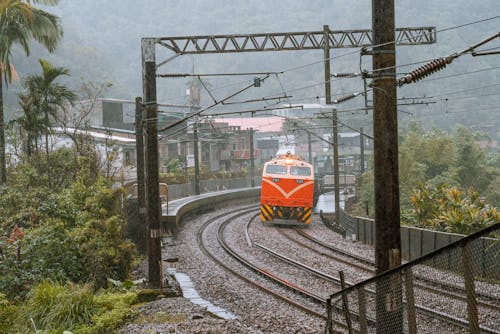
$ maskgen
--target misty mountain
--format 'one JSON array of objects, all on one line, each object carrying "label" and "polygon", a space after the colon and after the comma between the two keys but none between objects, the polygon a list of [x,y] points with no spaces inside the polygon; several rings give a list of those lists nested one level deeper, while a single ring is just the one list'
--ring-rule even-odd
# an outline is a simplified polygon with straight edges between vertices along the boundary
[{"label": "misty mountain", "polygon": [[[213,1],[201,0],[184,1],[164,0],[124,1],[113,0],[105,1],[90,0],[78,1],[61,0],[59,6],[43,8],[61,17],[64,28],[64,37],[55,54],[49,54],[40,47],[34,45],[32,55],[27,59],[20,50],[14,50],[13,62],[21,75],[41,72],[36,58],[46,58],[55,65],[69,68],[72,76],[65,81],[68,85],[77,91],[82,81],[105,82],[114,83],[106,97],[131,99],[142,94],[140,41],[142,37],[180,36],[272,32],[320,31],[326,23],[332,30],[371,29],[371,1],[323,0],[300,1],[284,0],[280,1],[234,0]],[[419,119],[426,125],[449,129],[458,123],[488,131],[493,136],[497,135],[499,122],[498,76],[500,67],[500,55],[477,57],[465,55],[456,60],[445,69],[417,83],[400,87],[398,97],[434,97],[428,105],[418,104],[401,107],[400,119],[403,124],[410,119]],[[285,72],[268,78],[261,87],[235,98],[235,101],[283,94],[292,95],[290,102],[312,102],[324,95],[323,51],[245,53],[239,54],[180,56],[158,69],[158,73],[182,73],[194,71],[198,73]],[[499,8],[497,0],[486,0],[474,3],[465,0],[449,1],[396,1],[396,27],[436,26],[437,32],[437,44],[397,47],[397,65],[414,64],[397,68],[398,76],[421,66],[421,62],[449,55],[464,49],[498,32],[499,18],[459,27],[465,24],[498,16]],[[371,69],[371,57],[363,56],[360,63],[359,49],[332,49],[332,72],[357,72]],[[189,78],[176,79],[158,79],[158,101],[166,103],[184,104],[187,100],[186,93]],[[214,96],[220,99],[240,89],[254,78],[250,76],[209,77],[204,80]],[[338,107],[340,120],[351,125],[370,127],[371,113],[341,111],[364,107],[364,98],[360,97]],[[333,98],[363,90],[363,82],[359,77],[333,81]],[[11,111],[15,109],[16,94],[22,89],[18,82],[9,87],[7,96]],[[247,108],[262,107],[261,103],[257,105],[215,109],[221,111]],[[157,53],[160,61],[174,54],[162,50]],[[203,91],[202,104],[207,105],[213,102],[207,93]],[[500,47],[498,39],[484,48]]]}]

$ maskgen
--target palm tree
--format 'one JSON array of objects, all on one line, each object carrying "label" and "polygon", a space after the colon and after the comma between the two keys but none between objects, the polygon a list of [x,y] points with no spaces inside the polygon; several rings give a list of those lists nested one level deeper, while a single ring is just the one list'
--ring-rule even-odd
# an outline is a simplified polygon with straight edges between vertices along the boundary
[{"label": "palm tree", "polygon": [[57,120],[59,111],[63,109],[69,104],[73,104],[76,97],[75,93],[69,90],[66,86],[55,82],[60,76],[69,75],[68,69],[61,67],[55,67],[46,60],[39,59],[42,69],[42,75],[29,75],[25,80],[24,85],[27,91],[28,110],[24,110],[26,118],[31,116],[31,120],[37,120],[41,121],[40,127],[35,124],[30,124],[34,129],[41,128],[45,137],[45,147],[47,162],[47,168],[49,187],[51,186],[50,164],[49,137],[52,128],[51,119]]},{"label": "palm tree", "polygon": [[3,79],[8,86],[12,78],[11,53],[12,45],[19,44],[24,50],[27,56],[30,54],[29,42],[33,39],[37,41],[47,48],[49,52],[53,52],[55,49],[59,40],[62,36],[62,28],[59,20],[56,16],[32,6],[31,3],[37,3],[45,5],[56,5],[58,0],[0,0],[0,184],[6,184],[5,138],[4,131],[3,88]]},{"label": "palm tree", "polygon": [[32,155],[34,149],[38,156],[38,139],[43,133],[42,124],[45,122],[36,108],[36,102],[32,96],[28,93],[19,95],[20,102],[19,103],[23,113],[20,117],[14,120],[13,122],[19,125],[21,137],[25,137],[25,145],[26,154],[29,159]]}]

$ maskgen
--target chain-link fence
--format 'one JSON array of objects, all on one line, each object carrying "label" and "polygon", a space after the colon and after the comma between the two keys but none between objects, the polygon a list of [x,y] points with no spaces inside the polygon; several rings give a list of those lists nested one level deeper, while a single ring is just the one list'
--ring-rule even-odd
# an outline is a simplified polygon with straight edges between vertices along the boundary
[{"label": "chain-link fence", "polygon": [[411,333],[500,333],[500,222],[424,256],[331,295],[329,301],[329,317],[326,333]]}]

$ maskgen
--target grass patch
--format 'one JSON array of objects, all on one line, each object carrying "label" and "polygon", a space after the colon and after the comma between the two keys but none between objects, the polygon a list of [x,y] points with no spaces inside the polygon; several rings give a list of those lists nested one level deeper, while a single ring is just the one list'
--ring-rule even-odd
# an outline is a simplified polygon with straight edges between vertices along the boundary
[{"label": "grass patch", "polygon": [[152,314],[142,314],[135,319],[134,322],[135,324],[152,323],[180,323],[185,321],[189,318],[187,314],[173,314],[163,311],[159,311]]},{"label": "grass patch", "polygon": [[113,292],[104,290],[95,294],[89,285],[60,284],[56,282],[44,281],[30,291],[24,304],[20,307],[13,325],[14,333],[32,333],[36,331],[41,333],[60,334],[65,331],[69,331],[74,334],[98,334],[109,333],[120,326],[127,320],[135,316],[136,312],[132,306],[137,298],[136,292]]}]

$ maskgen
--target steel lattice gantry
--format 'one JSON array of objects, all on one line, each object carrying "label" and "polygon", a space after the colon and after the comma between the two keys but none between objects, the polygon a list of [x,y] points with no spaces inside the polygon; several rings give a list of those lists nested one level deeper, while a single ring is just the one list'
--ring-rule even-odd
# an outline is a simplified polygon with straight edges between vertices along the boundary
[{"label": "steel lattice gantry", "polygon": [[[154,38],[156,43],[163,46],[180,55],[189,54],[240,52],[279,51],[324,49],[324,31],[315,31],[313,32],[296,32],[274,33],[246,34],[199,36],[169,37]],[[372,46],[372,31],[368,29],[361,30],[344,30],[340,31],[330,30],[329,35],[329,42],[330,48],[351,48]],[[408,45],[431,44],[436,42],[436,32],[434,27],[415,27],[411,28],[396,28],[396,45]]]}]

